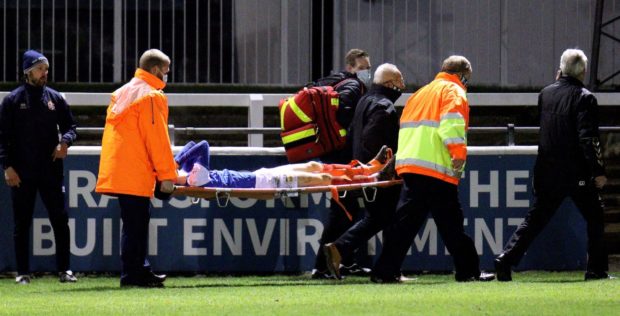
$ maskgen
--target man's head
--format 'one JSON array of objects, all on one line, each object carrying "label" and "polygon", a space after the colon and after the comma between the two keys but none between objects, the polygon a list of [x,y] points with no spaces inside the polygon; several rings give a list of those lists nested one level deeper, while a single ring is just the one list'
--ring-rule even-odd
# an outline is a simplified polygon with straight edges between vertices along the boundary
[{"label": "man's head", "polygon": [[48,59],[42,54],[34,50],[29,50],[24,53],[23,60],[23,72],[26,78],[26,80],[30,85],[41,87],[46,85],[49,66]]},{"label": "man's head", "polygon": [[560,66],[561,75],[573,77],[583,82],[587,68],[587,63],[588,59],[583,51],[579,49],[568,49],[563,52],[561,57]]},{"label": "man's head", "polygon": [[404,80],[402,75],[398,68],[394,65],[389,63],[384,63],[379,66],[375,71],[374,76],[373,83],[397,90],[401,90],[405,88]]},{"label": "man's head", "polygon": [[458,75],[461,81],[465,85],[470,80],[472,72],[471,64],[465,57],[457,55],[452,55],[444,60],[442,66],[441,71],[452,74]]},{"label": "man's head", "polygon": [[167,75],[169,71],[169,67],[171,62],[169,57],[161,51],[157,49],[150,49],[145,51],[140,58],[139,64],[139,68],[140,68],[156,76],[166,83],[167,80]]},{"label": "man's head", "polygon": [[371,68],[371,66],[368,53],[360,49],[351,49],[345,56],[345,64],[346,62],[345,71],[352,73],[356,73],[359,71],[369,69]]}]

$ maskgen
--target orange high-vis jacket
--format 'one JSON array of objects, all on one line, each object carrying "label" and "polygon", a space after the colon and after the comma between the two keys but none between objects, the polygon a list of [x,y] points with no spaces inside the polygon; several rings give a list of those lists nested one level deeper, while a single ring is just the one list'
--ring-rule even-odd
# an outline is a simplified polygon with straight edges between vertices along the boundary
[{"label": "orange high-vis jacket", "polygon": [[465,88],[457,75],[440,72],[433,81],[419,90],[408,99],[401,117],[398,144],[398,151],[396,155],[396,170],[399,175],[410,173],[420,174],[436,178],[457,185],[464,167],[460,170],[453,170],[451,159],[458,159],[465,160],[467,155],[467,133],[469,118],[469,108]]},{"label": "orange high-vis jacket", "polygon": [[104,194],[123,194],[147,197],[152,197],[156,180],[175,180],[177,176],[176,166],[171,148],[168,132],[168,107],[167,98],[161,90],[166,85],[163,81],[150,73],[141,69],[137,69],[133,79],[113,93],[108,107],[106,120],[102,142],[102,146],[96,192]]}]

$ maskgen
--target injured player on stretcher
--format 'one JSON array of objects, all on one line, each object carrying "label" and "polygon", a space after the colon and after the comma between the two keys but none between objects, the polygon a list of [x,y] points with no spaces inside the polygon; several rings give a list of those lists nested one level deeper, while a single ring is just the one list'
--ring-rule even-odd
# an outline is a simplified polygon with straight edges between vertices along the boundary
[{"label": "injured player on stretcher", "polygon": [[190,142],[174,157],[180,170],[178,184],[199,187],[236,188],[255,188],[260,189],[283,188],[291,188],[372,182],[390,180],[394,178],[394,162],[392,150],[384,145],[375,158],[365,164],[358,161],[353,161],[349,164],[328,164],[312,161],[304,163],[291,164],[270,168],[262,168],[255,171],[214,170],[210,169],[209,143],[204,140],[198,143]]}]

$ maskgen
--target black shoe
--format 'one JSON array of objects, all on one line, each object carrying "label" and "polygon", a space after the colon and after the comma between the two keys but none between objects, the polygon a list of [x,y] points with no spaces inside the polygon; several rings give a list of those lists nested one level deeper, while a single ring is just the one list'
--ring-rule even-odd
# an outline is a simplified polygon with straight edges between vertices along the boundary
[{"label": "black shoe", "polygon": [[162,283],[166,281],[167,275],[163,274],[159,275],[152,272],[150,272],[147,276],[147,277],[149,280],[149,281]]},{"label": "black shoe", "polygon": [[311,273],[311,279],[319,280],[336,279],[336,277],[330,273],[329,272],[328,270],[319,271],[318,269],[313,269]]},{"label": "black shoe", "polygon": [[392,151],[391,150],[387,145],[383,145],[380,149],[376,156],[372,159],[375,160],[382,164],[386,164],[389,158],[390,159],[392,155]]},{"label": "black shoe", "polygon": [[120,284],[121,287],[132,287],[153,288],[161,288],[165,285],[161,282],[150,281],[140,280],[133,280],[121,279]]},{"label": "black shoe", "polygon": [[455,277],[456,281],[459,282],[471,282],[476,281],[483,282],[487,282],[491,281],[495,279],[495,274],[483,272],[476,276],[464,277]]},{"label": "black shoe", "polygon": [[341,264],[340,267],[340,274],[343,275],[366,276],[370,276],[372,270],[370,268],[366,268],[361,266],[356,263],[351,264],[353,265],[347,266]]},{"label": "black shoe", "polygon": [[150,271],[136,275],[122,277],[120,281],[120,286],[123,287],[133,286],[137,287],[154,288],[164,287],[163,283],[166,279],[166,275],[157,275]]},{"label": "black shoe", "polygon": [[[401,280],[401,276],[394,276],[388,277],[375,275],[371,275],[370,277],[370,281],[374,283],[383,284],[391,284],[400,283],[404,281],[405,280]],[[405,278],[408,279],[405,281],[409,281],[409,278]]]},{"label": "black shoe", "polygon": [[585,281],[593,280],[610,279],[616,279],[616,277],[612,276],[605,272],[597,272],[587,271],[585,274]]},{"label": "black shoe", "polygon": [[385,166],[378,173],[377,177],[377,181],[387,181],[395,179],[396,175],[395,166],[395,156],[392,156]]},{"label": "black shoe", "polygon": [[497,279],[498,281],[503,282],[512,281],[511,272],[511,265],[509,264],[503,259],[504,255],[500,254],[495,260],[494,258],[494,263]]}]

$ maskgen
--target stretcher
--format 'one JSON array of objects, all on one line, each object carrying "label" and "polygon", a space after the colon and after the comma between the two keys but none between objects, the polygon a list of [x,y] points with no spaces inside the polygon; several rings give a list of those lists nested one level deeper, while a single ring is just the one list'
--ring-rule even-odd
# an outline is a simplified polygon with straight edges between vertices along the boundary
[{"label": "stretcher", "polygon": [[277,198],[296,197],[300,194],[326,192],[331,192],[332,196],[336,195],[340,198],[344,198],[348,191],[362,190],[363,195],[366,201],[373,203],[376,197],[377,188],[383,188],[401,184],[403,180],[387,180],[389,181],[368,182],[336,185],[290,188],[256,189],[254,188],[219,188],[199,187],[177,186],[171,196],[188,196],[196,199],[196,203],[200,199],[215,199],[219,207],[226,207],[231,197],[240,198],[247,198],[267,200]]}]

